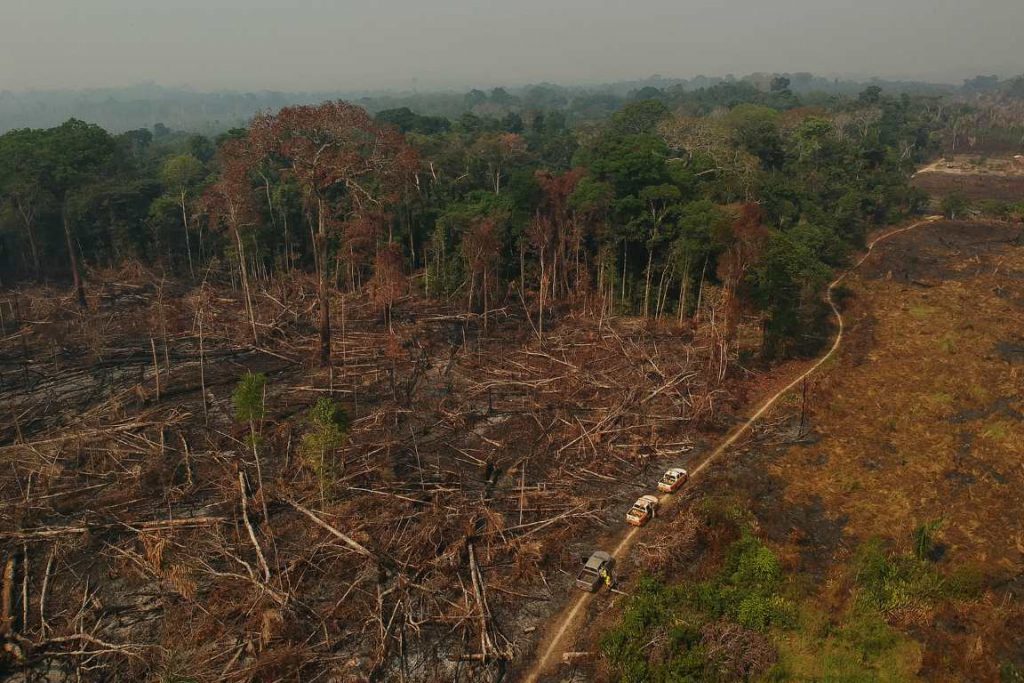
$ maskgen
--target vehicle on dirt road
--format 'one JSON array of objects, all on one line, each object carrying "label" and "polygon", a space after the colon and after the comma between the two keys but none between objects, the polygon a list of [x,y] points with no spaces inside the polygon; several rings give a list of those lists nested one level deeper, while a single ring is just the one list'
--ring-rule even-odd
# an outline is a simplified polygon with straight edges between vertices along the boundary
[{"label": "vehicle on dirt road", "polygon": [[576,578],[576,586],[586,592],[596,592],[606,577],[610,577],[615,561],[611,555],[604,551],[594,551],[586,562]]},{"label": "vehicle on dirt road", "polygon": [[655,495],[645,495],[640,497],[626,514],[626,522],[631,525],[639,527],[643,526],[654,517],[660,500]]},{"label": "vehicle on dirt road", "polygon": [[658,490],[667,493],[673,493],[683,486],[688,478],[688,471],[682,468],[671,468],[665,472],[658,484]]}]

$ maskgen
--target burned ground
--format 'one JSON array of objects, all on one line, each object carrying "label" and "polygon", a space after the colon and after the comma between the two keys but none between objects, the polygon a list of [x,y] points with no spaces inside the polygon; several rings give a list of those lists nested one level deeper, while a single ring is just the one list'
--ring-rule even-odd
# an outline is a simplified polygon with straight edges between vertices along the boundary
[{"label": "burned ground", "polygon": [[[495,310],[486,318],[411,297],[397,304],[389,327],[368,300],[350,296],[335,301],[337,332],[332,369],[311,368],[313,283],[300,280],[266,284],[257,304],[259,341],[253,344],[239,295],[226,285],[161,284],[154,274],[137,270],[94,275],[90,311],[80,314],[58,290],[23,290],[4,297],[0,348],[2,505],[0,543],[6,563],[5,673],[19,679],[276,680],[283,676],[345,680],[476,680],[496,678],[533,648],[536,626],[567,596],[579,559],[666,462],[687,464],[706,434],[720,432],[763,378],[733,366],[741,347],[726,347],[727,379],[722,381],[722,341],[712,324],[688,332],[586,314],[556,320],[541,340],[521,310]],[[318,397],[332,397],[348,414],[347,438],[325,464],[304,449],[309,410]],[[245,371],[265,374],[265,415],[250,422],[237,420],[231,394]]]},{"label": "burned ground", "polygon": [[969,200],[994,200],[1011,203],[1016,203],[1024,199],[1024,163],[1005,154],[988,157],[977,155],[957,155],[950,159],[939,161],[924,168],[913,177],[913,185],[935,198],[940,198],[953,194],[959,194]]},{"label": "burned ground", "polygon": [[941,197],[956,193],[970,200],[979,200],[990,199],[1007,202],[1019,202],[1024,195],[1024,176],[994,178],[980,175],[955,175],[931,172],[926,172],[915,177],[913,185],[931,195]]}]

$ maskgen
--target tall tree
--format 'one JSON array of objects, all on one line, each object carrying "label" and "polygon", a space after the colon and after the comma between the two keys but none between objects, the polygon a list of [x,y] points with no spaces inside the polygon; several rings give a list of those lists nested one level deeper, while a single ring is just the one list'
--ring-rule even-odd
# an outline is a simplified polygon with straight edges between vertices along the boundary
[{"label": "tall tree", "polygon": [[496,195],[501,192],[503,178],[507,175],[509,167],[523,160],[527,152],[526,143],[522,136],[516,133],[497,133],[481,135],[471,148],[471,154],[486,166],[488,181]]},{"label": "tall tree", "polygon": [[498,225],[502,218],[500,215],[489,215],[476,220],[463,237],[461,246],[467,269],[470,275],[470,283],[468,291],[468,308],[472,311],[476,292],[476,284],[479,277],[485,330],[487,326],[488,302],[488,291],[494,284],[496,269],[500,255],[501,244],[498,232]]},{"label": "tall tree", "polygon": [[211,225],[226,228],[232,235],[236,250],[247,316],[249,320],[254,341],[258,341],[255,312],[253,304],[245,255],[245,243],[242,232],[256,224],[257,218],[249,172],[249,164],[244,140],[232,139],[223,142],[218,151],[219,176],[217,181],[209,187],[203,197],[202,203]]},{"label": "tall tree", "polygon": [[61,208],[62,221],[68,253],[70,269],[79,306],[84,309],[87,305],[83,278],[80,268],[69,203],[74,193],[92,181],[96,173],[113,159],[115,148],[114,140],[107,132],[98,126],[75,119],[71,119],[60,126],[48,131],[46,138],[45,156],[46,174],[49,185]]},{"label": "tall tree", "polygon": [[417,167],[416,155],[398,131],[388,126],[380,126],[360,107],[339,101],[313,106],[287,107],[275,115],[256,116],[250,129],[251,145],[266,151],[277,164],[282,175],[295,181],[303,196],[304,211],[314,237],[313,246],[318,285],[319,331],[319,359],[322,366],[330,364],[331,348],[330,302],[327,273],[328,240],[333,228],[360,214],[380,212],[397,201]]},{"label": "tall tree", "polygon": [[34,276],[39,278],[41,265],[40,246],[37,231],[38,218],[45,204],[53,199],[46,186],[45,165],[43,153],[47,131],[23,129],[9,132],[0,137],[0,201],[8,204],[23,230],[29,247],[31,266]]},{"label": "tall tree", "polygon": [[174,195],[179,203],[185,239],[186,251],[190,275],[195,278],[190,237],[190,230],[187,203],[188,195],[202,178],[204,170],[202,163],[195,157],[190,154],[183,154],[169,158],[161,168],[161,180],[168,192]]}]

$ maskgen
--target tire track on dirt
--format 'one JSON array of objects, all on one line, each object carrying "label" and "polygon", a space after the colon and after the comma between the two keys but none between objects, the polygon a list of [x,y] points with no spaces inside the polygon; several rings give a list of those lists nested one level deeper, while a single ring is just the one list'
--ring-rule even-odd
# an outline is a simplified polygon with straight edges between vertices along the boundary
[{"label": "tire track on dirt", "polygon": [[[813,374],[832,358],[841,346],[844,337],[845,323],[834,297],[835,289],[868,259],[877,244],[898,235],[942,219],[942,216],[930,216],[925,219],[880,235],[868,243],[867,248],[859,260],[844,271],[829,284],[826,293],[826,301],[831,308],[837,324],[835,337],[829,350],[810,367],[770,397],[743,423],[734,428],[722,442],[695,468],[689,473],[691,486],[694,479],[740,439],[766,413],[787,393]],[[528,670],[522,680],[526,683],[535,683],[556,663],[564,648],[563,644],[571,633],[575,632],[580,613],[594,598],[596,594],[580,592],[567,611],[563,610],[564,616],[559,627],[548,640],[543,653]],[[642,527],[630,527],[611,554],[618,561],[626,554],[635,542]],[[669,507],[679,495],[666,494],[659,497],[659,507]]]}]

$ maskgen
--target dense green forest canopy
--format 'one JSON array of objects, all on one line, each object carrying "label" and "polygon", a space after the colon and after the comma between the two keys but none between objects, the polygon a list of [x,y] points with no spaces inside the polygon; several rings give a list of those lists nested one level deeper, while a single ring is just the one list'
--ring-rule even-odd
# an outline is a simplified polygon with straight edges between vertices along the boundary
[{"label": "dense green forest canopy", "polygon": [[0,136],[0,277],[5,286],[28,280],[72,281],[84,306],[90,272],[136,261],[182,279],[240,282],[247,292],[266,278],[313,275],[319,295],[321,341],[329,345],[331,291],[367,291],[384,313],[410,288],[481,312],[506,301],[531,301],[542,327],[546,307],[598,302],[610,311],[688,324],[712,298],[730,335],[743,314],[761,317],[767,356],[811,351],[822,341],[820,293],[834,271],[872,228],[924,210],[925,198],[907,184],[915,165],[928,158],[984,138],[1009,151],[1024,143],[1021,80],[970,80],[971,101],[904,93],[892,96],[874,84],[853,95],[801,96],[790,77],[774,76],[762,82],[721,80],[695,87],[647,85],[624,95],[568,96],[556,87],[538,86],[524,93],[471,91],[451,116],[402,104],[368,113],[365,107],[336,101],[285,108],[215,137],[177,132],[163,125],[115,134],[75,119],[48,129],[17,129]]}]

